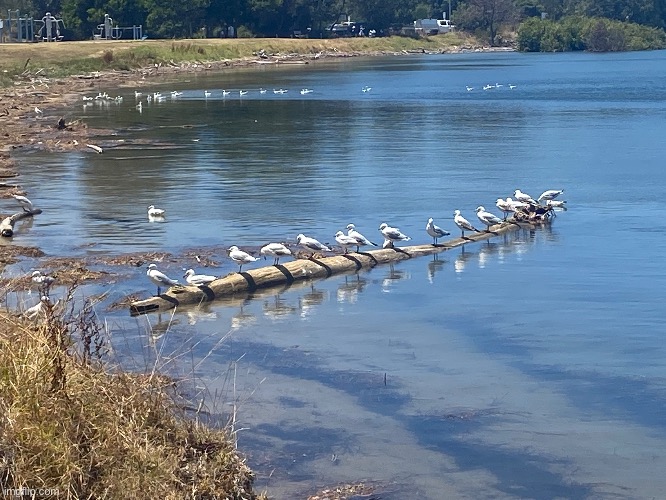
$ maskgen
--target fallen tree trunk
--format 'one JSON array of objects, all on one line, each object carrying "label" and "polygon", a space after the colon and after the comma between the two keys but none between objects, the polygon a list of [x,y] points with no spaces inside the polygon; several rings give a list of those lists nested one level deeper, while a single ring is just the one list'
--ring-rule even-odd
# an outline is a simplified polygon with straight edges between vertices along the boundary
[{"label": "fallen tree trunk", "polygon": [[16,222],[24,218],[33,216],[38,215],[42,213],[42,209],[32,209],[34,210],[20,212],[6,218],[0,222],[0,235],[3,237],[12,237],[14,233],[14,226]]},{"label": "fallen tree trunk", "polygon": [[520,222],[507,222],[490,227],[490,231],[477,232],[463,238],[459,237],[436,245],[431,244],[391,248],[362,252],[354,252],[328,257],[309,259],[299,259],[275,266],[267,266],[239,273],[235,272],[219,278],[205,286],[174,286],[161,295],[130,303],[130,314],[135,315],[168,310],[182,305],[202,303],[244,292],[253,292],[258,289],[280,286],[288,286],[296,281],[329,277],[333,275],[348,272],[355,272],[361,269],[412,258],[439,253],[472,242],[485,240],[498,235],[524,228],[534,229],[538,224]]}]

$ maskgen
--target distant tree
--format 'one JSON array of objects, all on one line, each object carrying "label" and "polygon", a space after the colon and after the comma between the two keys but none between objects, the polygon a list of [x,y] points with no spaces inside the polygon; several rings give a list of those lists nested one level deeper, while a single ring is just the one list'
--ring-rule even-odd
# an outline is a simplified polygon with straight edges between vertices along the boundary
[{"label": "distant tree", "polygon": [[482,30],[488,33],[490,45],[495,45],[497,35],[500,29],[505,26],[516,22],[518,18],[518,11],[512,0],[469,0],[460,4],[455,11],[454,16],[456,26],[462,29],[472,31]]}]

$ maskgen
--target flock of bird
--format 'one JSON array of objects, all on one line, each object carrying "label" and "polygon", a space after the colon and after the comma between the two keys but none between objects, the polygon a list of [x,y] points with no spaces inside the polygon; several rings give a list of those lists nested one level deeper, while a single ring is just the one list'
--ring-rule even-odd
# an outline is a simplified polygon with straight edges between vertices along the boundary
[{"label": "flock of bird", "polygon": [[[476,216],[489,233],[491,226],[505,222],[508,214],[522,211],[531,205],[537,207],[566,209],[566,201],[555,199],[563,194],[563,190],[546,190],[535,200],[529,195],[517,189],[514,193],[514,198],[497,199],[496,205],[504,214],[503,220],[480,206],[476,208]],[[355,247],[358,253],[363,246],[379,246],[359,232],[351,222],[347,227],[347,235],[341,231],[335,232],[335,240],[345,254]],[[265,258],[272,257],[274,266],[279,265],[280,258],[293,256],[292,252],[284,243],[272,242],[260,248],[259,254]],[[394,243],[412,240],[398,228],[382,223],[378,228],[384,240],[382,248],[394,248]],[[333,252],[330,247],[316,239],[300,233],[296,238],[296,244],[305,251],[310,252],[310,259],[320,252]],[[161,294],[161,288],[180,284],[177,279],[173,279],[157,269],[156,263],[148,265],[147,276],[153,284],[157,286],[157,295]],[[242,272],[243,265],[258,261],[261,257],[256,257],[236,246],[231,246],[228,250],[229,258],[239,266],[239,273]],[[206,286],[219,277],[210,275],[197,274],[193,269],[188,269],[183,277],[189,285]],[[435,224],[433,218],[429,218],[425,227],[426,233],[433,238],[433,245],[438,245],[438,239],[452,234]],[[454,223],[461,231],[461,237],[465,238],[465,231],[482,232],[461,215],[460,210],[454,210]],[[149,218],[165,217],[166,211],[152,205],[148,207]]]},{"label": "flock of bird", "polygon": [[[505,86],[504,84],[496,83],[494,84],[486,84],[481,87],[484,91],[492,90],[501,88]],[[513,84],[508,84],[507,86],[509,90],[513,90],[518,86]],[[469,92],[473,91],[477,88],[476,87],[472,87],[468,85],[465,89]]]}]

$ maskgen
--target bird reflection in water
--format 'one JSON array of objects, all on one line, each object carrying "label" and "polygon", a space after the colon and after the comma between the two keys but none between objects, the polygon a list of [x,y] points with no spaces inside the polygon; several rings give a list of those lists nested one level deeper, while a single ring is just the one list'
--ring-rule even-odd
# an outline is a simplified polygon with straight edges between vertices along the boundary
[{"label": "bird reflection in water", "polygon": [[485,268],[491,255],[497,253],[500,245],[496,243],[492,243],[488,239],[485,244],[482,244],[479,250],[478,257],[478,264],[481,269]]},{"label": "bird reflection in water", "polygon": [[215,321],[218,316],[216,311],[211,311],[209,305],[204,305],[206,306],[201,306],[187,310],[186,313],[188,320],[188,325],[194,325],[198,322],[203,321]]},{"label": "bird reflection in water", "polygon": [[467,263],[475,254],[471,252],[466,251],[464,246],[462,246],[461,252],[456,258],[454,262],[454,268],[456,273],[460,273],[464,272]]},{"label": "bird reflection in water", "polygon": [[167,334],[172,327],[179,324],[180,320],[175,318],[173,313],[175,310],[169,315],[164,315],[160,313],[157,314],[157,323],[149,325],[150,327],[150,336],[149,340],[151,345],[155,345],[157,341]]},{"label": "bird reflection in water", "polygon": [[256,323],[257,319],[255,315],[245,312],[244,309],[245,305],[250,302],[250,298],[242,303],[240,307],[238,312],[231,317],[231,330],[238,330],[243,327],[246,327],[255,323]]},{"label": "bird reflection in water", "polygon": [[281,297],[280,294],[276,294],[273,299],[269,299],[264,302],[262,307],[264,315],[273,320],[279,320],[290,315],[295,314],[299,309],[286,303],[286,300]]},{"label": "bird reflection in water", "polygon": [[435,253],[432,260],[428,262],[428,280],[430,284],[434,283],[435,274],[444,267],[444,265],[447,261],[440,259],[440,254]]},{"label": "bird reflection in water", "polygon": [[327,292],[325,291],[316,290],[314,287],[314,283],[311,283],[310,291],[307,292],[300,297],[299,300],[300,315],[302,319],[306,319],[311,312],[315,306],[322,304],[327,298]]},{"label": "bird reflection in water", "polygon": [[368,281],[360,277],[357,273],[353,279],[346,275],[344,282],[339,285],[336,294],[337,303],[348,303],[353,304],[357,302],[358,294],[363,291]]},{"label": "bird reflection in water", "polygon": [[382,281],[382,292],[386,293],[390,293],[392,291],[391,288],[394,282],[404,279],[408,279],[412,276],[409,273],[403,270],[396,270],[393,263],[389,263],[389,271],[386,276]]}]

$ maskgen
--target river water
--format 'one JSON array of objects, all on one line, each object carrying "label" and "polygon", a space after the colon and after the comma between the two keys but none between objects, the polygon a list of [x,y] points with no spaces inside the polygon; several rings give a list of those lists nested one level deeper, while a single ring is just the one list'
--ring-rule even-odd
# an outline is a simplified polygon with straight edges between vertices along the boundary
[{"label": "river water", "polygon": [[[257,487],[277,498],[302,498],[318,488],[345,482],[371,482],[386,499],[495,498],[661,498],[666,486],[666,348],[664,342],[666,271],[661,261],[666,251],[666,140],[666,52],[622,54],[471,54],[380,58],[189,77],[159,88],[147,85],[142,92],[181,90],[183,96],[135,109],[134,89],[110,91],[124,96],[123,103],[71,108],[68,116],[114,129],[124,142],[96,156],[91,150],[64,155],[27,154],[22,159],[32,170],[20,180],[44,214],[18,233],[11,244],[37,244],[51,255],[113,254],[134,251],[171,251],[177,256],[160,264],[168,274],[180,275],[184,267],[219,276],[237,269],[222,251],[229,246],[254,247],[273,241],[293,242],[300,231],[329,243],[350,221],[373,240],[382,221],[400,227],[416,244],[430,241],[424,230],[428,216],[453,233],[452,211],[457,208],[472,221],[478,204],[494,210],[495,198],[511,196],[516,187],[537,197],[544,189],[564,189],[569,211],[559,213],[549,228],[513,233],[442,254],[160,315],[130,318],[126,312],[100,311],[125,362],[187,376],[214,420],[233,417],[240,447],[257,473]],[[154,293],[141,268],[127,268],[122,279],[100,288],[113,296]],[[145,214],[150,203],[168,210],[165,222],[149,222]],[[197,267],[196,252],[207,252],[218,267]]]}]

